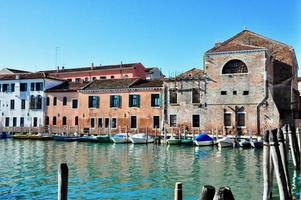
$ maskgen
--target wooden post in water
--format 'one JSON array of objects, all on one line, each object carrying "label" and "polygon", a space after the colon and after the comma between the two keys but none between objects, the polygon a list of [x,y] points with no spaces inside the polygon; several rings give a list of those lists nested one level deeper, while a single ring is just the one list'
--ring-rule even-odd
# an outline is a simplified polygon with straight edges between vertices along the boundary
[{"label": "wooden post in water", "polygon": [[289,195],[291,196],[290,181],[288,170],[288,159],[285,145],[284,140],[284,136],[281,129],[278,128],[277,131],[277,135],[279,146],[279,148],[281,159],[282,162],[285,175],[285,178],[287,183]]},{"label": "wooden post in water", "polygon": [[215,193],[215,187],[210,185],[204,185],[202,189],[202,191],[199,197],[199,200],[213,200]]},{"label": "wooden post in water", "polygon": [[229,187],[221,187],[215,195],[214,200],[235,200],[231,190]]},{"label": "wooden post in water", "polygon": [[268,130],[266,130],[263,139],[263,200],[269,200],[271,195],[270,186],[270,178],[271,180],[270,173],[270,154],[269,137],[270,131]]},{"label": "wooden post in water", "polygon": [[293,164],[296,169],[297,166],[297,158],[295,152],[295,147],[293,139],[292,132],[290,128],[290,125],[288,125],[288,129],[287,133],[288,131],[289,140],[289,144],[292,157]]},{"label": "wooden post in water", "polygon": [[67,200],[68,186],[68,167],[66,163],[61,163],[58,170],[58,200]]},{"label": "wooden post in water", "polygon": [[274,167],[277,181],[278,185],[279,191],[280,200],[289,200],[290,198],[289,193],[287,188],[288,188],[287,184],[283,167],[279,150],[279,145],[275,134],[272,132],[269,136],[270,152],[271,154]]},{"label": "wooden post in water", "polygon": [[148,144],[148,127],[146,127],[146,144]]},{"label": "wooden post in water", "polygon": [[174,196],[174,200],[182,200],[182,182],[176,182],[175,187]]}]

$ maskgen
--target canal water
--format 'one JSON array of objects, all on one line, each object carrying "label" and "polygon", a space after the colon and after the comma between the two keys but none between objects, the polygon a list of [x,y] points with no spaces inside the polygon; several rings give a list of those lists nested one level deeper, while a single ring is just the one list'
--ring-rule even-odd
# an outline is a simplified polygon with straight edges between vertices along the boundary
[{"label": "canal water", "polygon": [[[174,183],[180,180],[183,184],[183,194],[185,200],[194,200],[198,198],[202,185],[209,184],[216,187],[225,186],[230,186],[237,200],[257,200],[262,199],[262,150],[258,149],[245,150],[241,149],[219,149],[215,147],[189,147],[160,145],[106,144],[70,142],[40,141],[18,140],[8,139],[10,140],[0,140],[0,199],[57,199],[57,172],[58,164],[65,162],[69,165],[69,199],[127,199],[131,200],[140,199],[173,199]],[[290,173],[295,196],[299,195],[300,187],[299,172],[293,177],[293,171],[290,163]],[[277,194],[277,186],[275,185],[273,191]]]}]

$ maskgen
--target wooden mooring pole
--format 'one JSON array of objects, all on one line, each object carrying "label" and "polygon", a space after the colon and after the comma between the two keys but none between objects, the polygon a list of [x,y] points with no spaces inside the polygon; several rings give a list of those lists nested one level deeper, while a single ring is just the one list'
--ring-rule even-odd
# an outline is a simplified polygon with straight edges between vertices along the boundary
[{"label": "wooden mooring pole", "polygon": [[230,188],[228,187],[221,187],[215,195],[214,200],[235,200],[235,199]]},{"label": "wooden mooring pole", "polygon": [[202,191],[199,197],[199,200],[213,200],[215,193],[215,187],[210,185],[204,185],[202,189]]},{"label": "wooden mooring pole", "polygon": [[174,200],[182,200],[182,182],[176,182],[175,187],[174,196]]},{"label": "wooden mooring pole", "polygon": [[270,131],[266,131],[263,138],[263,187],[263,200],[269,200],[271,196],[271,186],[270,188],[271,180],[269,180],[273,178],[271,178],[270,167],[271,161],[270,157],[270,153],[269,138]]},{"label": "wooden mooring pole", "polygon": [[67,200],[68,186],[68,167],[66,163],[61,163],[58,170],[58,200]]}]

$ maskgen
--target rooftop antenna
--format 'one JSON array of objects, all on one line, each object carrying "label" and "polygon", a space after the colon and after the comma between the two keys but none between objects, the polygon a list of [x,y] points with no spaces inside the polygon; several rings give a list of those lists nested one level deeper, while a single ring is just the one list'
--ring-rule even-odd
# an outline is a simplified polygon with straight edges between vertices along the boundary
[{"label": "rooftop antenna", "polygon": [[248,30],[246,26],[244,26],[244,30]]}]

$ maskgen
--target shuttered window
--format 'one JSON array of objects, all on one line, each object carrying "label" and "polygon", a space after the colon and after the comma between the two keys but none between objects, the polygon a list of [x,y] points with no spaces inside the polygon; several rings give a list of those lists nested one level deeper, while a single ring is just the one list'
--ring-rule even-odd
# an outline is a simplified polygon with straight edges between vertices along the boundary
[{"label": "shuttered window", "polygon": [[245,125],[245,113],[237,113],[238,120],[237,125],[239,127],[244,127]]},{"label": "shuttered window", "polygon": [[89,108],[98,108],[99,106],[99,97],[97,96],[89,96],[89,100],[88,98],[89,103],[89,105],[88,103]]},{"label": "shuttered window", "polygon": [[121,105],[121,96],[115,95],[111,95],[110,98],[110,107],[119,107],[120,109]]},{"label": "shuttered window", "polygon": [[151,106],[154,107],[159,107],[160,105],[160,94],[151,94]]},{"label": "shuttered window", "polygon": [[140,107],[140,95],[129,95],[129,107]]},{"label": "shuttered window", "polygon": [[231,125],[231,113],[224,113],[224,126],[226,127],[230,127]]}]

